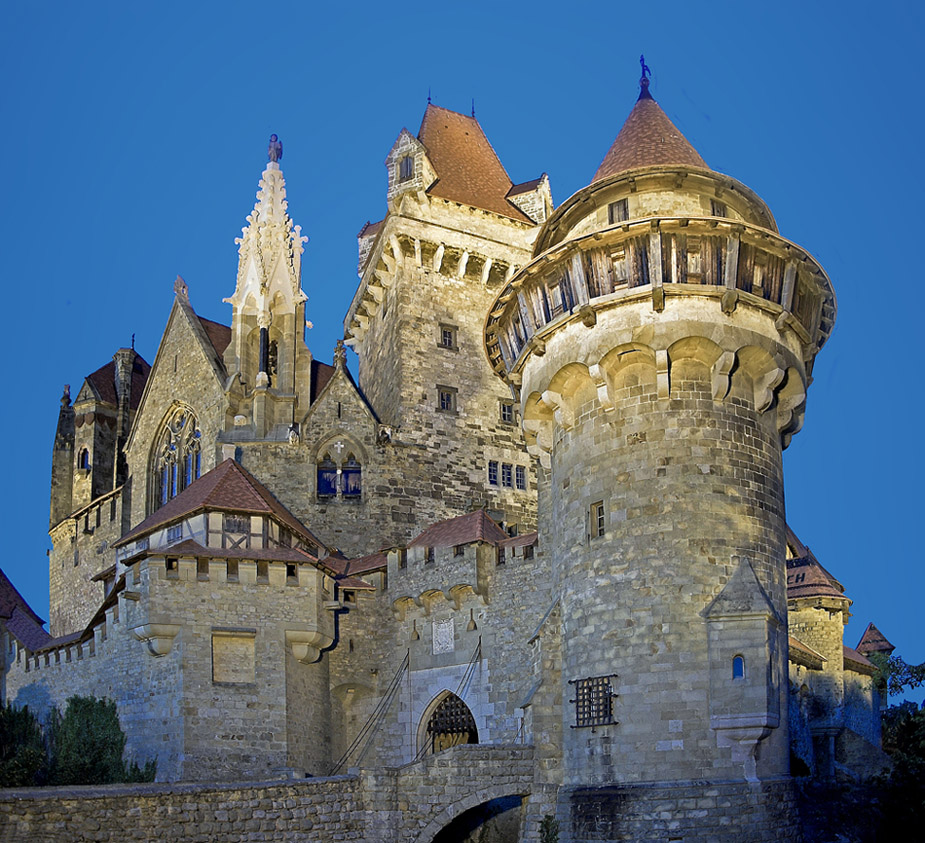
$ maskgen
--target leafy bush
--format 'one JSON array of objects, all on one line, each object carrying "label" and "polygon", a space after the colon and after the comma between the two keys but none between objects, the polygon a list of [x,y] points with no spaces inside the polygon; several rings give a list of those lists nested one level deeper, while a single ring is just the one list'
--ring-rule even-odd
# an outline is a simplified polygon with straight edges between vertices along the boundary
[{"label": "leafy bush", "polygon": [[46,765],[46,754],[39,722],[26,706],[22,708],[14,708],[8,703],[0,709],[0,787],[18,787],[31,786],[39,782],[40,776]]},{"label": "leafy bush", "polygon": [[123,782],[153,781],[156,771],[156,761],[149,761],[141,768],[134,760],[127,765],[123,759],[126,738],[119,723],[115,704],[112,700],[75,696],[68,699],[63,716],[56,709],[52,714],[49,726],[51,757],[50,783],[55,785],[78,784],[105,784]]}]

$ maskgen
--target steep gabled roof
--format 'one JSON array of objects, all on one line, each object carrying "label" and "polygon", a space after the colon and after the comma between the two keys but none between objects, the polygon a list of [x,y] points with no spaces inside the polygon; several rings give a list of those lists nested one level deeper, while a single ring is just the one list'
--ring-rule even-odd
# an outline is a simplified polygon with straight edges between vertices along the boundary
[{"label": "steep gabled roof", "polygon": [[0,619],[6,620],[11,618],[17,610],[29,617],[35,622],[41,626],[44,622],[32,609],[0,568]]},{"label": "steep gabled roof", "polygon": [[204,330],[206,335],[218,356],[221,357],[229,344],[231,339],[231,328],[223,324],[206,319],[197,315],[199,320]]},{"label": "steep gabled roof", "polygon": [[668,117],[648,92],[645,84],[635,105],[592,179],[592,183],[612,175],[633,169],[661,165],[678,165],[709,169],[705,161]]},{"label": "steep gabled roof", "polygon": [[[113,360],[88,375],[86,379],[99,397],[99,401],[115,406],[119,405],[115,381],[115,364]],[[151,367],[137,352],[133,364],[130,403],[130,409],[135,410],[139,405]]]},{"label": "steep gabled roof", "polygon": [[869,623],[862,636],[856,648],[857,651],[864,655],[874,652],[878,652],[890,654],[894,651],[895,647],[873,623]]},{"label": "steep gabled roof", "polygon": [[437,175],[437,181],[427,190],[431,195],[490,211],[509,218],[530,223],[535,222],[506,198],[513,184],[478,122],[475,118],[429,104],[424,115],[418,136]]},{"label": "steep gabled roof", "polygon": [[116,547],[124,545],[140,536],[201,511],[227,511],[272,515],[298,535],[320,548],[326,545],[315,536],[278,501],[274,495],[235,460],[229,458],[211,471],[201,477],[113,544]]},{"label": "steep gabled roof", "polygon": [[509,538],[503,529],[487,515],[485,511],[480,509],[465,515],[439,522],[427,528],[410,543],[407,547],[449,547],[479,541],[497,545]]}]

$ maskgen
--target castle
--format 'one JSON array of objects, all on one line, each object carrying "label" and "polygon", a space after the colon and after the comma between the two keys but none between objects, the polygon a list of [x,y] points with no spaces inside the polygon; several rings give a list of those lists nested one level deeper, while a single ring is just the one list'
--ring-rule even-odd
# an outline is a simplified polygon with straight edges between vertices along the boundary
[{"label": "castle", "polygon": [[[418,135],[402,130],[388,155],[387,214],[359,232],[359,280],[331,366],[316,359],[306,345],[301,230],[289,217],[278,143],[274,145],[240,239],[230,327],[197,316],[182,277],[154,363],[125,348],[62,399],[52,462],[49,630],[0,572],[3,698],[41,712],[77,693],[115,699],[132,755],[157,758],[161,781],[299,781],[359,770],[398,770],[389,788],[371,774],[358,839],[440,839],[457,819],[491,801],[505,807],[520,840],[537,840],[542,816],[558,816],[564,840],[798,840],[791,774],[861,775],[880,764],[877,672],[864,653],[892,648],[872,625],[856,650],[842,643],[851,600],[785,523],[781,452],[801,426],[814,359],[832,330],[836,306],[831,281],[810,254],[780,235],[768,206],[743,183],[712,170],[651,97],[643,76],[639,98],[589,185],[555,208],[547,175],[514,185],[475,118],[428,104]],[[402,832],[406,780],[432,801],[412,832]],[[417,775],[440,777],[434,758],[464,793],[436,801]],[[343,343],[357,351],[360,371],[349,373]]]}]

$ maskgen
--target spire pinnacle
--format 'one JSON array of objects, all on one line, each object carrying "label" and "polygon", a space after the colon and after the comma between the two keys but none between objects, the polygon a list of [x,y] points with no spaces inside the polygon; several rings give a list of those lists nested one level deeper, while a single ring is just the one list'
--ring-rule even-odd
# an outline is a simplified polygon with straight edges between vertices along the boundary
[{"label": "spire pinnacle", "polygon": [[431,92],[431,88],[429,85],[428,89],[428,93],[427,100],[428,105],[432,104]]}]

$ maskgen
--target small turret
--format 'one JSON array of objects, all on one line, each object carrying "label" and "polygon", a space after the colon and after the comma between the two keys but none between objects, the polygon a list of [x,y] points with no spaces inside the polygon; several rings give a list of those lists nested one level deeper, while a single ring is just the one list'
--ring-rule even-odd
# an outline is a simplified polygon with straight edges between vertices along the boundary
[{"label": "small turret", "polygon": [[73,484],[75,428],[75,416],[70,397],[70,386],[66,384],[60,402],[59,415],[54,442],[52,460],[50,520],[50,528],[58,523],[71,512]]}]

